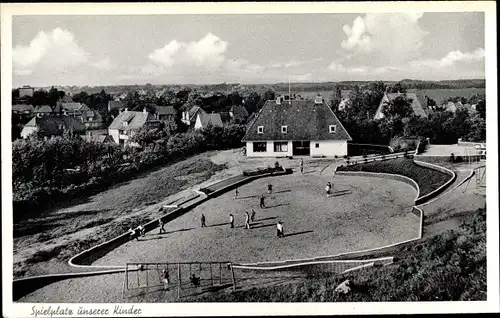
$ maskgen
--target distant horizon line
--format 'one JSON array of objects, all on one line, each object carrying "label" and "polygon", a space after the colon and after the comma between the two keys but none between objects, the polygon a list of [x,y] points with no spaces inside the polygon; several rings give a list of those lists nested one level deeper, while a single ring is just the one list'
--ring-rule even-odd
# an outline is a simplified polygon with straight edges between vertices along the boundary
[{"label": "distant horizon line", "polygon": [[[26,87],[36,88],[57,87],[90,87],[88,88],[101,87],[126,86],[143,86],[147,85],[156,86],[204,86],[227,85],[247,85],[251,86],[268,85],[288,85],[288,82],[260,83],[249,83],[227,82],[221,83],[197,84],[190,83],[176,84],[154,84],[150,83],[136,84],[115,84],[97,85],[89,86],[89,84],[80,85],[72,84],[63,85],[61,84],[39,85],[29,85],[27,84],[15,86],[11,88],[16,89]],[[326,84],[349,83],[383,82],[384,83],[396,83],[404,81],[433,82],[437,83],[441,82],[474,81],[486,81],[486,78],[476,78],[454,79],[433,80],[419,79],[410,79],[407,78],[399,80],[350,80],[334,81],[312,82],[290,82],[290,85],[297,84]]]}]

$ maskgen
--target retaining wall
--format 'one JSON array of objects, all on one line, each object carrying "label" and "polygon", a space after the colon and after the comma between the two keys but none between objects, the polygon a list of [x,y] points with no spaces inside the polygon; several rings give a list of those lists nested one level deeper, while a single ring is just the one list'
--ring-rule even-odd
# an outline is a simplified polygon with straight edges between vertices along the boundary
[{"label": "retaining wall", "polygon": [[415,205],[419,205],[424,203],[436,197],[440,194],[454,182],[456,178],[456,174],[452,171],[449,169],[429,163],[414,160],[414,163],[420,166],[439,171],[443,173],[450,175],[450,179],[444,184],[437,189],[423,196],[416,199],[415,204]]}]

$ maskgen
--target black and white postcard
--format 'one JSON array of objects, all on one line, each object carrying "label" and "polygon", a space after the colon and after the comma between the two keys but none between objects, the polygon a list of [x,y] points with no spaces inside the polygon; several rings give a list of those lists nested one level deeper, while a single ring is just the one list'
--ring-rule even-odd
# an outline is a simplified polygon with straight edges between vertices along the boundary
[{"label": "black and white postcard", "polygon": [[74,317],[224,315],[311,315],[405,313],[470,313],[499,311],[498,181],[496,4],[492,2],[460,2],[230,3],[2,4],[2,264],[4,317]]}]

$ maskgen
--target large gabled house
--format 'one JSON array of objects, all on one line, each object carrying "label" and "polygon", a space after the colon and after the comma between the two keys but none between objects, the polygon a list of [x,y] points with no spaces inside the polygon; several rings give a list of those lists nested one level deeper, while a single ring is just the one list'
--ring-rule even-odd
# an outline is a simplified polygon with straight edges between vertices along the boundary
[{"label": "large gabled house", "polygon": [[108,134],[112,137],[114,142],[118,144],[125,144],[129,143],[129,139],[139,130],[144,127],[151,128],[158,127],[161,123],[154,115],[150,113],[145,109],[141,112],[137,111],[128,111],[126,108],[125,111],[121,112],[113,121],[108,128]]},{"label": "large gabled house", "polygon": [[330,157],[347,155],[347,142],[352,140],[350,136],[339,120],[322,97],[318,95],[316,99],[294,100],[284,100],[281,96],[274,100],[268,100],[256,116],[249,124],[245,135],[242,141],[246,143],[246,150],[247,156],[254,157],[312,156],[325,156]]},{"label": "large gabled house", "polygon": [[381,119],[385,117],[383,111],[387,104],[394,100],[398,97],[405,97],[409,100],[411,100],[411,107],[415,115],[426,118],[429,116],[424,109],[416,93],[385,93],[374,116],[374,119]]},{"label": "large gabled house", "polygon": [[54,110],[57,113],[69,116],[80,117],[85,111],[89,111],[90,109],[88,106],[83,103],[75,102],[58,102]]},{"label": "large gabled house", "polygon": [[70,116],[56,115],[45,115],[47,116],[39,117],[35,116],[25,125],[21,132],[21,137],[26,138],[33,133],[37,133],[47,138],[54,136],[62,135],[65,130],[70,131],[76,134],[80,134],[85,133],[85,127],[82,122],[75,118]]}]

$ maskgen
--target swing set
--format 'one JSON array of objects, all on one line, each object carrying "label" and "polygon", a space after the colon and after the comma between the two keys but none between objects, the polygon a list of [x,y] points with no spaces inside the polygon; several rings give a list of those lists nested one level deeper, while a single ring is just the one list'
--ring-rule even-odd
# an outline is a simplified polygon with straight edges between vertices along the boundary
[{"label": "swing set", "polygon": [[[184,262],[172,263],[165,262],[161,263],[126,263],[124,277],[122,292],[122,300],[127,292],[150,290],[154,288],[159,291],[161,286],[163,289],[173,290],[177,289],[177,297],[181,298],[184,291],[190,291],[203,288],[221,287],[227,285],[236,288],[236,281],[233,268],[231,262]],[[164,272],[168,273],[168,282],[164,282]],[[171,275],[176,271],[178,275]]]}]

